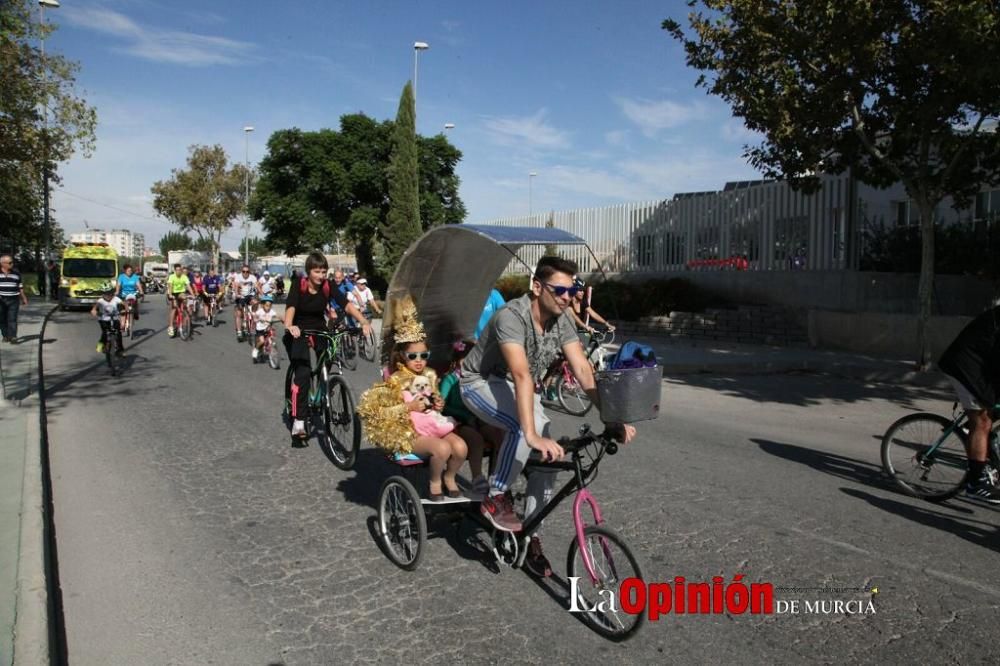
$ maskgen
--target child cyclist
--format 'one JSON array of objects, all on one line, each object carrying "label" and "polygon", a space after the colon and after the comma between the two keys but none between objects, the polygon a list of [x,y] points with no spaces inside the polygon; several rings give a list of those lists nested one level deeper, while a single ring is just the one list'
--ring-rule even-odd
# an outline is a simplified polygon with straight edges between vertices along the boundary
[{"label": "child cyclist", "polygon": [[433,412],[440,412],[445,404],[439,393],[433,393],[431,400],[419,395],[415,387],[418,382],[436,389],[436,374],[426,366],[430,356],[423,327],[416,317],[416,309],[411,299],[404,299],[397,314],[393,319],[393,340],[395,344],[390,359],[390,366],[396,370],[386,381],[377,383],[362,395],[357,411],[364,423],[365,430],[368,440],[391,453],[402,455],[413,454],[430,459],[430,499],[435,502],[457,502],[468,501],[458,487],[456,477],[468,454],[468,448],[464,439],[449,428],[433,432],[424,425]]},{"label": "child cyclist", "polygon": [[273,322],[278,320],[277,314],[272,308],[274,300],[272,294],[266,294],[260,297],[260,304],[253,313],[253,320],[255,324],[255,345],[252,353],[252,357],[255,362],[258,360],[259,352],[263,347],[265,338]]},{"label": "child cyclist", "polygon": [[[103,291],[102,297],[98,299],[91,310],[91,315],[98,319],[101,330],[101,334],[97,346],[97,353],[104,353],[108,332],[112,330],[112,322],[119,318],[121,313],[124,309],[124,301],[115,294],[115,287],[108,285]],[[120,325],[114,328],[117,345],[117,356],[124,356],[124,349]]]}]

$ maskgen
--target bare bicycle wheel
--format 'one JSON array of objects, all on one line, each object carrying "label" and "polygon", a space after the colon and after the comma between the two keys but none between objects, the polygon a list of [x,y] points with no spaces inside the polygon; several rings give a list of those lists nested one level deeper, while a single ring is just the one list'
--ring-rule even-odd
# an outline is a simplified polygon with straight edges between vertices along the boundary
[{"label": "bare bicycle wheel", "polygon": [[427,534],[426,518],[417,492],[410,482],[399,476],[392,476],[383,483],[378,499],[378,521],[379,535],[385,553],[393,563],[405,570],[415,570],[419,564]]},{"label": "bare bicycle wheel", "polygon": [[319,439],[327,456],[335,466],[343,470],[353,469],[360,449],[362,430],[360,418],[356,412],[350,388],[345,380],[337,374],[328,377],[326,400],[324,404],[324,420],[325,436]]},{"label": "bare bicycle wheel", "polygon": [[891,425],[883,436],[881,454],[884,471],[902,491],[912,496],[934,501],[943,501],[956,495],[965,483],[968,471],[965,443],[966,436],[963,430],[952,427],[953,421],[934,413],[918,413],[905,416]]},{"label": "bare bicycle wheel", "polygon": [[567,413],[576,416],[583,416],[590,410],[593,404],[590,398],[573,376],[568,379],[565,375],[561,375],[557,378],[556,385],[556,390],[558,399],[560,404]]},{"label": "bare bicycle wheel", "polygon": [[[584,531],[584,547],[593,567],[597,580],[593,580],[587,570],[577,538],[571,542],[567,557],[567,576],[577,578],[576,590],[577,594],[576,607],[584,610],[579,615],[589,627],[602,636],[614,641],[622,641],[631,637],[644,624],[644,613],[630,614],[622,610],[619,596],[622,582],[630,578],[643,579],[639,566],[628,547],[617,533],[603,526],[587,526]],[[607,603],[605,591],[612,591],[616,603]]]}]

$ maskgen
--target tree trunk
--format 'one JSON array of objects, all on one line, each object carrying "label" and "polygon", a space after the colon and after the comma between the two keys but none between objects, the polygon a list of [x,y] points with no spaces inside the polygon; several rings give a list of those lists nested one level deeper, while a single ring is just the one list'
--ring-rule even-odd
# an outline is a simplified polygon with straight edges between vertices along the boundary
[{"label": "tree trunk", "polygon": [[935,248],[935,235],[934,204],[925,196],[916,198],[920,217],[920,224],[922,243],[922,252],[921,269],[918,286],[919,308],[917,326],[917,342],[918,354],[917,367],[919,371],[928,371],[931,361],[931,352],[927,332],[928,325],[932,310],[934,278]]}]

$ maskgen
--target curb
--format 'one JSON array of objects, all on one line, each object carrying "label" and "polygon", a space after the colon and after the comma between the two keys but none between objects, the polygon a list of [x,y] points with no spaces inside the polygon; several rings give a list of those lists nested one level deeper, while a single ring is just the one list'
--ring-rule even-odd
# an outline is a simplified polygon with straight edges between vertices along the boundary
[{"label": "curb", "polygon": [[30,402],[26,433],[27,438],[22,495],[20,540],[17,567],[16,614],[14,627],[13,660],[14,666],[63,663],[62,652],[58,650],[59,643],[55,642],[57,653],[53,653],[54,640],[59,634],[59,623],[55,601],[58,601],[58,577],[55,564],[55,548],[44,392],[43,349],[46,328],[53,314],[59,310],[55,304],[44,317],[39,334],[36,365],[37,379],[35,390],[22,403],[22,409]]},{"label": "curb", "polygon": [[31,418],[40,414],[38,404],[32,404],[28,409],[31,413],[27,414],[25,458],[21,504],[20,539],[17,566],[16,608],[13,648],[13,664],[49,664],[49,600],[46,569],[46,513],[41,454],[40,418]]}]

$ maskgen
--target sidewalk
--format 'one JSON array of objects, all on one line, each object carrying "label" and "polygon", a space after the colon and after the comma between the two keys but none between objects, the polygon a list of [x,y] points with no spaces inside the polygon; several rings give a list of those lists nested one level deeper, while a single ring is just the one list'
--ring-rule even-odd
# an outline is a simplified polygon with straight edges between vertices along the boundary
[{"label": "sidewalk", "polygon": [[913,359],[881,357],[836,350],[755,345],[672,338],[616,334],[614,349],[626,338],[653,347],[666,378],[703,373],[726,375],[755,375],[797,372],[813,372],[866,382],[903,383],[924,386],[949,386],[944,375],[937,371],[921,373],[915,371]]},{"label": "sidewalk", "polygon": [[49,664],[49,631],[45,560],[46,556],[44,502],[41,459],[40,406],[38,394],[38,356],[41,332],[46,314],[55,306],[34,299],[21,309],[18,321],[19,345],[0,343],[0,381],[3,397],[0,401],[0,658],[3,664]]}]

